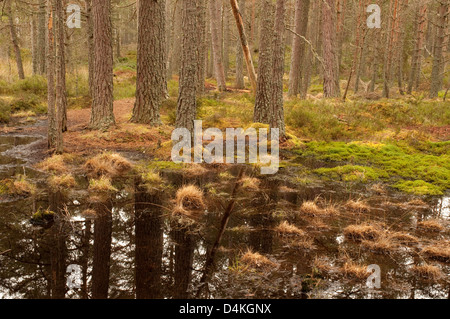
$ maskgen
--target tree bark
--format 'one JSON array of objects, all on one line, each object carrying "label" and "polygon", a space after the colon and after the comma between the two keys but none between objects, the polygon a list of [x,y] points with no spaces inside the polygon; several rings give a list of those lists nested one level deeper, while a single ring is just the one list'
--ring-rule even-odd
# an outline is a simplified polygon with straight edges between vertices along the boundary
[{"label": "tree bark", "polygon": [[434,49],[432,72],[431,77],[430,98],[434,98],[438,97],[438,94],[442,87],[443,81],[443,77],[445,70],[445,60],[443,55],[445,38],[446,38],[446,30],[449,4],[449,0],[438,0],[439,4],[438,11],[436,29],[436,36],[435,40]]},{"label": "tree bark", "polygon": [[254,113],[254,122],[270,124],[270,113],[272,109],[272,105],[273,101],[272,97],[273,69],[272,60],[273,56],[274,18],[274,8],[271,0],[261,0],[260,17],[261,18],[260,25],[261,26],[260,33],[259,59],[258,64],[258,77]]},{"label": "tree bark", "polygon": [[[301,85],[301,81],[302,65],[304,61],[305,51],[305,40],[297,36],[293,36],[292,53],[290,70],[289,79],[289,85],[288,96],[296,96],[299,92]],[[295,32],[299,35],[306,37],[307,31],[310,4],[310,0],[296,0],[295,17]]]},{"label": "tree bark", "polygon": [[337,51],[336,22],[336,4],[335,0],[325,0],[322,6],[323,32],[322,38],[323,44],[323,62],[324,90],[324,97],[328,98],[333,97],[340,97],[339,71]]},{"label": "tree bark", "polygon": [[165,66],[166,56],[165,52],[166,48],[165,39],[165,0],[157,0],[153,1],[139,1],[139,17],[137,63],[136,98],[131,121],[137,123],[148,124],[156,126],[161,124],[159,107],[165,95],[166,79],[166,70]]},{"label": "tree bark", "polygon": [[6,13],[8,17],[10,31],[11,39],[12,44],[14,49],[16,60],[16,64],[17,66],[19,79],[23,79],[25,78],[23,65],[22,58],[19,45],[19,40],[17,34],[16,27],[15,27],[11,4],[12,0],[7,0],[5,7]]},{"label": "tree bark", "polygon": [[88,67],[89,73],[88,75],[89,93],[92,100],[94,96],[94,62],[95,58],[94,47],[93,21],[92,10],[92,0],[85,0],[86,16],[86,25],[87,23],[86,31],[88,51]]},{"label": "tree bark", "polygon": [[196,97],[198,61],[197,52],[197,40],[196,13],[198,0],[182,0],[182,28],[183,32],[182,49],[182,62],[179,85],[179,94],[177,106],[176,128],[185,128],[192,132],[194,128],[194,122],[196,115]]},{"label": "tree bark", "polygon": [[424,37],[427,9],[427,4],[417,5],[414,25],[415,29],[415,44],[411,62],[411,67],[408,84],[407,93],[411,94],[413,89],[417,83],[417,80],[420,76],[420,67],[423,53]]},{"label": "tree bark", "polygon": [[207,0],[198,0],[197,16],[198,36],[198,71],[197,94],[202,95],[205,91],[206,66],[207,54],[208,51],[206,43],[206,30],[207,22],[206,18],[207,4]]},{"label": "tree bark", "polygon": [[[235,85],[236,89],[244,89],[245,87],[244,76],[244,57],[240,39],[239,37],[236,43],[236,72]],[[239,1],[240,7],[240,12],[243,20],[245,17],[245,0],[241,0]]]},{"label": "tree bark", "polygon": [[52,0],[47,0],[47,33],[48,39],[47,44],[48,48],[47,57],[47,94],[48,116],[48,148],[51,149],[56,148],[57,138],[57,127],[56,112],[55,108],[56,104],[55,73],[56,69],[55,62],[55,43],[54,18],[54,8]]},{"label": "tree bark", "polygon": [[115,124],[115,120],[113,110],[113,55],[112,36],[111,13],[111,0],[92,0],[92,7],[94,34],[94,92],[90,124],[90,128],[95,129],[106,129]]},{"label": "tree bark", "polygon": [[222,57],[222,41],[219,39],[223,38],[219,36],[220,29],[218,28],[219,12],[219,0],[210,0],[210,13],[211,31],[211,35],[213,51],[213,55],[215,74],[219,91],[226,91],[226,82],[223,62]]},{"label": "tree bark", "polygon": [[271,127],[278,128],[280,138],[285,137],[284,105],[283,107],[283,85],[285,54],[285,24],[286,0],[277,0],[275,23],[275,30],[273,40],[273,81],[274,81],[273,88],[273,110],[270,115],[271,117],[270,121]]}]

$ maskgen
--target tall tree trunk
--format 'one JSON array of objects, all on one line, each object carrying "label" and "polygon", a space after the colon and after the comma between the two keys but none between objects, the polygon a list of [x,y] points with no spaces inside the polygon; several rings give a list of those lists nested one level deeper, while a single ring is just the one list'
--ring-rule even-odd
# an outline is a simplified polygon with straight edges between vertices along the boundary
[{"label": "tall tree trunk", "polygon": [[111,0],[92,0],[92,8],[94,32],[94,93],[91,116],[90,125],[91,129],[108,129],[111,125],[115,125],[115,120],[113,110],[113,55],[112,36],[111,13]]},{"label": "tall tree trunk", "polygon": [[32,65],[33,75],[39,74],[38,56],[37,39],[37,33],[38,29],[37,24],[37,18],[36,16],[33,12],[32,14],[30,26],[31,45],[32,61]]},{"label": "tall tree trunk", "polygon": [[165,39],[165,0],[157,0],[153,1],[139,1],[139,16],[137,66],[136,93],[136,98],[131,121],[137,123],[150,124],[155,126],[161,124],[160,115],[160,105],[165,93],[166,82],[165,53],[166,48]]},{"label": "tall tree trunk", "polygon": [[[318,51],[318,39],[320,39],[320,31],[321,11],[322,13],[321,6],[322,2],[313,1],[312,5],[310,9],[313,17],[309,23],[307,34],[307,38]],[[314,66],[317,64],[317,57],[314,55],[311,47],[308,47],[306,51],[304,66],[302,70],[302,80],[301,84],[300,93],[301,98],[305,98],[307,94],[310,84]]]},{"label": "tall tree trunk", "polygon": [[89,72],[88,74],[89,94],[92,100],[94,96],[94,62],[95,58],[94,47],[94,40],[93,25],[92,4],[92,0],[85,0],[86,16],[87,23],[86,31],[88,51],[88,68]]},{"label": "tall tree trunk", "polygon": [[46,28],[47,30],[46,23],[46,0],[39,0],[39,6],[37,26],[37,55],[38,73],[42,75],[46,74]]},{"label": "tall tree trunk", "polygon": [[206,18],[207,4],[207,0],[198,0],[197,16],[198,36],[198,73],[197,92],[200,96],[204,93],[205,89],[206,67],[207,53],[208,51],[206,43],[206,30],[207,22]]},{"label": "tall tree trunk", "polygon": [[271,0],[261,0],[260,15],[260,43],[258,67],[258,77],[254,113],[254,122],[271,124],[269,123],[272,106],[273,71],[272,59],[273,55],[274,19],[274,7]]},{"label": "tall tree trunk", "polygon": [[[235,85],[236,89],[244,89],[245,87],[244,76],[244,57],[240,39],[239,37],[236,42],[236,72]],[[240,13],[243,20],[245,17],[245,1],[247,0],[241,0],[239,1],[240,9]]]},{"label": "tall tree trunk", "polygon": [[340,95],[339,75],[338,58],[336,48],[337,50],[336,23],[336,4],[335,0],[325,0],[322,6],[322,13],[323,33],[322,37],[323,45],[323,57],[324,93],[324,97],[339,97]]},{"label": "tall tree trunk", "polygon": [[192,132],[194,128],[194,122],[196,115],[196,95],[198,62],[197,51],[197,40],[196,13],[198,0],[182,0],[182,28],[183,32],[182,47],[182,62],[179,86],[179,94],[177,106],[176,128],[185,128]]},{"label": "tall tree trunk", "polygon": [[62,132],[67,130],[66,124],[67,120],[66,113],[67,108],[66,81],[65,50],[64,22],[65,22],[62,2],[55,0],[55,33],[56,55],[56,122],[57,126],[56,145],[56,153],[60,155],[63,151],[63,141]]},{"label": "tall tree trunk", "polygon": [[219,14],[220,10],[220,5],[219,0],[210,0],[210,11],[211,31],[211,35],[213,51],[213,55],[215,74],[219,91],[226,91],[226,84],[224,68],[222,57],[222,43],[221,38],[218,33],[222,31],[218,27],[218,21],[220,18]]},{"label": "tall tree trunk", "polygon": [[391,0],[389,12],[393,12],[391,19],[389,19],[389,25],[386,38],[386,43],[387,43],[385,51],[384,67],[383,76],[384,80],[383,91],[383,97],[389,98],[390,94],[390,89],[393,69],[392,65],[393,49],[395,41],[395,37],[397,21],[398,17],[398,0]]},{"label": "tall tree trunk", "polygon": [[414,87],[417,82],[417,80],[420,76],[420,67],[423,53],[424,37],[426,20],[427,8],[427,4],[417,5],[414,25],[415,31],[415,40],[414,49],[411,62],[411,67],[408,84],[407,93],[411,94]]},{"label": "tall tree trunk", "polygon": [[47,44],[48,48],[47,57],[47,94],[48,116],[48,148],[51,149],[56,148],[57,142],[57,137],[58,131],[57,127],[56,110],[56,100],[55,77],[56,68],[55,63],[55,41],[54,18],[54,11],[53,0],[47,0],[47,33],[48,39]]},{"label": "tall tree trunk", "polygon": [[[306,41],[297,35],[293,37],[291,62],[289,78],[289,85],[288,96],[296,96],[299,92],[301,85],[301,81],[302,65],[304,61]],[[306,37],[308,24],[309,10],[310,4],[310,0],[296,0],[295,17],[295,32],[302,37]]]},{"label": "tall tree trunk", "polygon": [[230,66],[230,56],[231,36],[230,30],[231,20],[231,14],[227,6],[226,7],[226,2],[223,2],[223,36],[223,50],[224,72],[226,80],[228,77]]},{"label": "tall tree trunk", "polygon": [[443,77],[445,70],[445,61],[443,53],[446,34],[447,20],[449,4],[449,0],[439,0],[438,15],[437,14],[436,35],[434,49],[433,64],[431,77],[430,98],[434,98],[438,97],[438,94],[442,87],[443,81]]},{"label": "tall tree trunk", "polygon": [[247,70],[252,88],[255,93],[257,89],[257,79],[255,70],[247,39],[242,15],[239,11],[239,7],[236,0],[230,0],[231,5],[236,22],[238,30],[242,48],[247,67]]},{"label": "tall tree trunk", "polygon": [[279,135],[282,139],[285,135],[285,123],[284,118],[283,95],[283,81],[284,73],[285,51],[285,22],[286,0],[277,0],[276,14],[275,19],[275,30],[273,40],[273,82],[274,80],[273,89],[273,109],[270,115],[271,117],[270,121],[271,127],[278,128],[279,130]]},{"label": "tall tree trunk", "polygon": [[23,66],[22,58],[19,45],[19,40],[17,34],[12,11],[12,7],[11,4],[12,0],[7,0],[6,3],[5,8],[7,16],[8,16],[11,39],[11,41],[14,49],[16,60],[16,64],[17,66],[19,79],[23,79],[25,78]]}]

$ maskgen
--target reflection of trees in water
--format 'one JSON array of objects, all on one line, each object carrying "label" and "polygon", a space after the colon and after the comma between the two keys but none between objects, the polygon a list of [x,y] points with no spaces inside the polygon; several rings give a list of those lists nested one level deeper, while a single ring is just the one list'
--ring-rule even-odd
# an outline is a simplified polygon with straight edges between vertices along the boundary
[{"label": "reflection of trees in water", "polygon": [[92,282],[92,299],[106,299],[108,296],[110,271],[111,259],[112,223],[112,203],[109,201],[105,203],[96,203],[94,207],[97,216],[94,221],[94,234],[93,257]]},{"label": "reflection of trees in water", "polygon": [[174,278],[173,297],[176,299],[184,299],[189,298],[188,288],[191,281],[193,260],[193,256],[195,245],[193,235],[189,233],[187,228],[183,228],[179,229],[174,229],[172,233],[173,240],[175,241],[175,254],[174,259],[175,263],[174,268]]},{"label": "reflection of trees in water", "polygon": [[51,297],[54,299],[62,299],[65,297],[66,287],[66,282],[65,277],[67,265],[66,264],[67,255],[66,238],[64,231],[65,222],[62,215],[63,213],[63,195],[59,192],[49,194],[49,202],[50,210],[56,213],[55,223],[50,230],[51,236],[50,253],[51,281],[50,279],[51,287]]},{"label": "reflection of trees in water", "polygon": [[151,204],[161,205],[160,194],[151,195],[136,187],[135,200],[135,237],[136,251],[135,255],[136,273],[136,298],[141,299],[151,299],[162,298],[161,287],[161,269],[163,250],[163,224],[161,208]]}]

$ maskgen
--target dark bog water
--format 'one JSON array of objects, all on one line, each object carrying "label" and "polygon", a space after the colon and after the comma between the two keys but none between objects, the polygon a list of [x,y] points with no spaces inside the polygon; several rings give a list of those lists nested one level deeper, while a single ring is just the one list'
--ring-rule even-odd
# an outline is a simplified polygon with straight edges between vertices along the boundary
[{"label": "dark bog water", "polygon": [[[34,198],[21,199],[0,203],[0,297],[5,298],[297,298],[450,298],[449,278],[450,268],[448,261],[428,260],[421,252],[426,245],[449,240],[449,197],[427,199],[427,205],[404,205],[412,198],[397,194],[375,195],[363,187],[339,192],[336,185],[298,186],[287,181],[289,176],[281,174],[276,178],[262,178],[258,188],[245,187],[237,192],[236,203],[229,222],[213,260],[213,267],[208,267],[206,284],[202,283],[207,257],[219,233],[222,218],[231,199],[238,167],[230,169],[231,177],[212,172],[202,177],[187,177],[177,173],[162,173],[166,187],[149,192],[139,187],[133,177],[116,181],[117,187],[123,189],[120,193],[97,197],[82,191],[64,194],[49,191]],[[401,245],[387,254],[365,248],[361,244],[345,238],[343,231],[346,226],[364,222],[378,223],[390,231],[404,231],[419,238],[419,243],[412,245]],[[188,183],[194,183],[203,191],[207,208],[202,219],[187,223],[171,217],[176,190]],[[343,272],[343,264],[350,261],[365,266],[373,264],[379,265],[381,270],[381,289],[371,289],[366,286],[366,278],[355,278]],[[335,203],[340,212],[329,216],[314,216],[300,213],[299,208],[304,201],[315,200],[319,195],[320,203]],[[40,227],[33,226],[29,219],[39,207],[59,212],[53,223]],[[436,233],[420,231],[417,222],[431,218],[441,220],[446,229]],[[424,278],[413,271],[413,266],[432,264],[442,272],[439,278]],[[370,211],[351,211],[343,205],[349,199],[366,198],[371,207]],[[285,220],[305,233],[301,236],[282,234],[274,229]],[[249,250],[267,258],[250,262],[242,257]]]}]

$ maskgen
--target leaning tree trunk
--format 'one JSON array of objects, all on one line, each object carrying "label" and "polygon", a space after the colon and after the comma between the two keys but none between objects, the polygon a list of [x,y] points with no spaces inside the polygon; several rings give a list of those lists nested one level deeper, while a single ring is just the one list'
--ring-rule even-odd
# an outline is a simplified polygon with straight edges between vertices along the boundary
[{"label": "leaning tree trunk", "polygon": [[222,44],[220,39],[219,32],[221,32],[218,27],[219,14],[219,0],[210,0],[210,11],[211,31],[211,35],[213,51],[213,55],[215,74],[219,91],[226,91],[226,82],[223,62],[222,55],[222,49],[221,51]]},{"label": "leaning tree trunk", "polygon": [[139,8],[138,40],[137,63],[136,98],[131,121],[137,123],[149,124],[154,126],[161,124],[159,107],[165,94],[166,81],[165,54],[166,47],[165,40],[165,0],[157,0],[155,1],[139,1]]},{"label": "leaning tree trunk", "polygon": [[[235,85],[236,89],[244,89],[245,87],[244,76],[244,57],[240,39],[238,39],[236,43],[236,72]],[[239,1],[240,7],[240,12],[243,19],[244,19],[245,15],[245,0],[241,0]]]},{"label": "leaning tree trunk", "polygon": [[340,97],[339,72],[337,51],[336,22],[336,5],[335,0],[325,0],[322,6],[323,36],[323,65],[324,87],[324,97]]},{"label": "leaning tree trunk", "polygon": [[8,16],[11,39],[11,41],[14,49],[16,60],[16,61],[18,72],[19,79],[23,79],[25,78],[22,59],[19,45],[19,41],[16,30],[13,17],[12,12],[11,4],[12,0],[7,0],[5,10],[6,8],[6,13]]},{"label": "leaning tree trunk", "polygon": [[238,30],[241,43],[242,49],[245,59],[247,67],[247,70],[252,88],[255,93],[257,89],[257,79],[248,43],[244,26],[243,17],[239,11],[239,7],[236,0],[230,0],[231,5],[236,22]]},{"label": "leaning tree trunk", "polygon": [[194,122],[196,115],[196,98],[197,76],[197,65],[198,61],[197,52],[197,40],[196,13],[198,0],[182,0],[182,28],[183,32],[182,45],[182,61],[179,85],[179,94],[177,106],[176,128],[185,128],[192,132],[194,128]]},{"label": "leaning tree trunk", "polygon": [[113,55],[112,36],[111,13],[111,0],[92,0],[92,13],[93,17],[94,41],[94,92],[90,124],[90,128],[95,129],[106,129],[115,124],[115,120],[113,112]]},{"label": "leaning tree trunk", "polygon": [[261,28],[260,33],[260,39],[258,69],[258,77],[254,113],[254,122],[270,124],[269,123],[272,106],[273,71],[272,73],[273,42],[274,32],[273,33],[274,21],[273,13],[274,8],[271,0],[261,0],[261,13],[260,17],[261,19],[260,24]]},{"label": "leaning tree trunk", "polygon": [[432,72],[431,77],[430,98],[434,98],[438,97],[438,94],[442,87],[443,81],[443,76],[445,68],[445,60],[443,55],[445,38],[446,36],[446,25],[448,12],[449,2],[448,0],[440,0],[439,4],[436,29],[436,36],[434,48],[434,52]]},{"label": "leaning tree trunk", "polygon": [[275,30],[273,38],[273,92],[272,96],[273,98],[273,109],[270,115],[270,121],[271,127],[278,128],[280,137],[284,137],[285,135],[284,107],[283,106],[283,79],[284,73],[285,51],[285,22],[286,0],[277,0],[277,4],[275,22]]},{"label": "leaning tree trunk", "polygon": [[[304,60],[305,52],[305,40],[298,36],[294,36],[292,46],[292,53],[290,70],[289,79],[289,85],[288,96],[296,96],[299,92],[301,85],[301,80],[302,64]],[[310,4],[310,0],[296,0],[295,17],[295,33],[303,37],[306,37],[308,24],[309,10]]]}]

